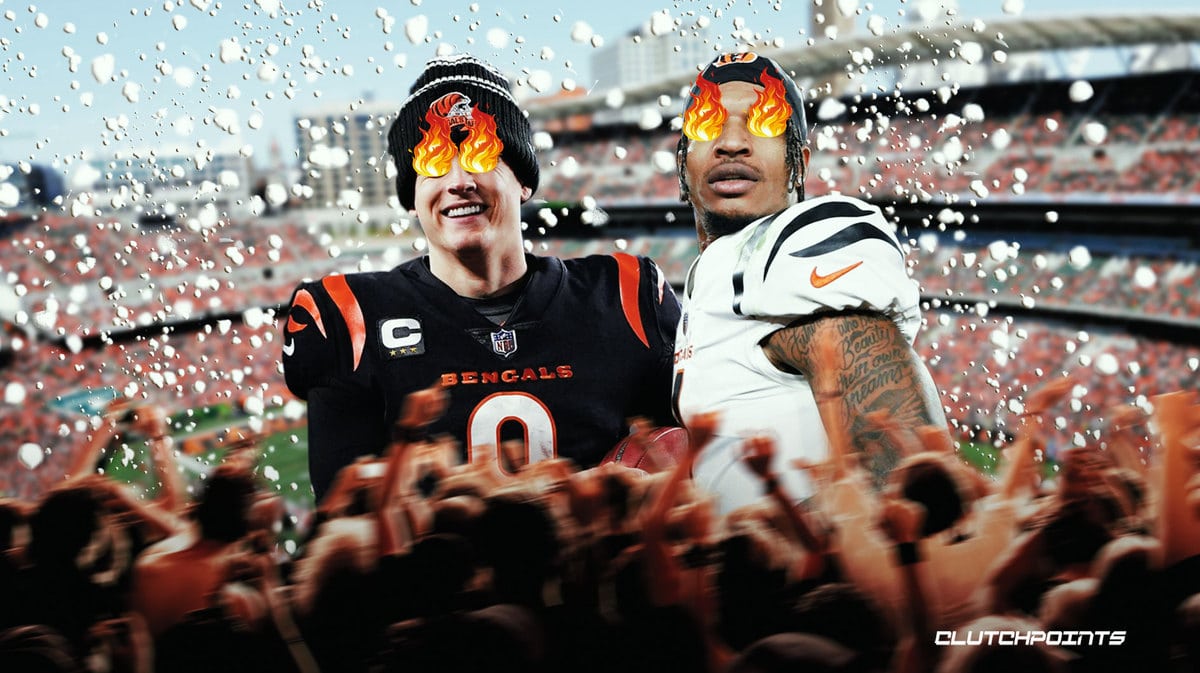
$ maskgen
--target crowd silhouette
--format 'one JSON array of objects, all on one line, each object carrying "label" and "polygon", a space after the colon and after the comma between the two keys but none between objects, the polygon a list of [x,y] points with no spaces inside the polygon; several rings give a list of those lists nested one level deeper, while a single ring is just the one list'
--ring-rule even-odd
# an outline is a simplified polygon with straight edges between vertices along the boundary
[{"label": "crowd silhouette", "polygon": [[[112,406],[78,449],[65,475],[32,498],[0,502],[0,666],[12,671],[610,671],[995,671],[1200,671],[1196,655],[1200,549],[1200,406],[1193,391],[1154,396],[1152,413],[1128,404],[1112,411],[1088,442],[1059,451],[1049,472],[1045,434],[1080,384],[1079,374],[1046,373],[1043,384],[1025,394],[997,477],[968,467],[942,434],[873,417],[877,432],[897,437],[908,453],[878,491],[835,426],[830,428],[831,456],[823,463],[787,466],[808,471],[819,486],[811,500],[795,503],[772,472],[773,439],[746,437],[742,457],[765,484],[762,501],[721,516],[689,479],[691,463],[721,421],[713,415],[689,419],[690,449],[683,461],[656,475],[613,463],[582,470],[560,458],[525,465],[455,464],[457,449],[446,437],[398,441],[382,456],[368,456],[342,470],[295,555],[285,553],[276,538],[286,510],[256,474],[256,436],[241,437],[191,498],[181,489],[162,410],[154,405]],[[97,448],[121,433],[153,445],[158,494],[149,500],[91,469]],[[401,425],[417,430],[440,414],[447,392],[433,387],[410,396]],[[977,644],[972,638],[1009,632],[1043,635],[1033,642]],[[648,428],[634,420],[632,441],[647,441]],[[836,390],[821,401],[839,408]]]}]

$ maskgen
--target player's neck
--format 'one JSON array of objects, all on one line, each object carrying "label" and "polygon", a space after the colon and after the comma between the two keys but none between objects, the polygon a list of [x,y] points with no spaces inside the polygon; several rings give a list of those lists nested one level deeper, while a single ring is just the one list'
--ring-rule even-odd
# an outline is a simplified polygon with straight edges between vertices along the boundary
[{"label": "player's neck", "polygon": [[696,229],[701,253],[717,239],[737,232],[757,218],[745,216],[725,216],[694,209],[697,225]]},{"label": "player's neck", "polygon": [[431,254],[430,263],[432,273],[460,296],[476,299],[492,297],[505,294],[521,281],[529,268],[523,250],[511,254],[474,257],[453,256],[449,259],[439,259]]}]

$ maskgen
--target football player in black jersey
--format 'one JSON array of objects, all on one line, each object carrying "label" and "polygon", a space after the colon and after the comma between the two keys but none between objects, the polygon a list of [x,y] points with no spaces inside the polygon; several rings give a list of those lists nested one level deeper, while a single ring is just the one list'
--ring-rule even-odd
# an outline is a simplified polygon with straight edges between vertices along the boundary
[{"label": "football player in black jersey", "polygon": [[[920,324],[919,291],[907,273],[904,251],[879,208],[852,197],[833,195],[804,200],[803,184],[808,158],[803,96],[787,73],[772,59],[748,52],[719,55],[698,76],[685,109],[677,156],[682,195],[693,207],[702,252],[687,275],[683,316],[676,339],[675,399],[681,420],[706,412],[722,413],[717,437],[699,458],[694,470],[697,483],[717,494],[725,511],[757,499],[762,494],[762,482],[740,463],[740,438],[771,429],[777,436],[776,471],[793,496],[804,497],[813,491],[804,475],[789,466],[794,460],[823,461],[829,453],[824,427],[845,425],[851,443],[860,450],[883,447],[872,467],[880,478],[893,466],[900,449],[868,421],[870,411],[888,412],[901,427],[946,426],[933,381],[911,345]],[[829,361],[816,355],[823,351],[837,354]],[[818,403],[836,398],[841,407]]]},{"label": "football player in black jersey", "polygon": [[283,364],[288,389],[308,403],[309,467],[316,496],[320,501],[337,471],[361,455],[382,453],[406,395],[440,381],[450,395],[448,409],[428,431],[451,434],[463,445],[463,460],[495,458],[501,443],[515,437],[526,446],[525,463],[563,456],[584,467],[595,465],[627,431],[627,418],[641,415],[660,425],[671,425],[670,382],[678,302],[657,266],[650,260],[621,253],[563,260],[525,253],[519,209],[537,188],[539,172],[528,122],[510,94],[507,78],[487,64],[465,55],[430,60],[389,131],[389,152],[397,168],[396,186],[401,205],[417,214],[428,243],[428,254],[385,272],[332,275],[297,287],[283,329]]}]

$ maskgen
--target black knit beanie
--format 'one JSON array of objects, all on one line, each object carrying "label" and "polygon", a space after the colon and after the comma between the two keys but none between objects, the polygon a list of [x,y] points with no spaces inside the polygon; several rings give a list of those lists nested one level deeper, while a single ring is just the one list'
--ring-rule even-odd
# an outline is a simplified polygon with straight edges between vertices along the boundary
[{"label": "black knit beanie", "polygon": [[414,150],[431,132],[430,116],[441,117],[434,122],[450,129],[449,141],[453,148],[455,161],[459,160],[467,144],[463,141],[470,137],[483,144],[493,139],[485,132],[471,137],[471,129],[487,128],[489,116],[495,123],[495,136],[503,146],[499,156],[509,167],[522,185],[536,191],[539,179],[539,168],[533,147],[531,127],[511,93],[508,79],[492,66],[467,53],[431,59],[412,87],[389,131],[387,148],[397,168],[396,189],[400,204],[407,210],[413,209],[417,171],[414,167]]}]

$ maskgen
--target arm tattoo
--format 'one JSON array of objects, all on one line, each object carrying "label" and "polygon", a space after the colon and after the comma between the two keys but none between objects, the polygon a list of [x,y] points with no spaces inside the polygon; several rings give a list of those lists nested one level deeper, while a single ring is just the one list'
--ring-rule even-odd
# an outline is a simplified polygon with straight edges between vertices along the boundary
[{"label": "arm tattoo", "polygon": [[[803,320],[770,335],[764,343],[764,352],[776,367],[806,375],[814,385],[836,386],[843,393],[844,413],[851,443],[864,459],[864,463],[875,476],[877,485],[881,484],[902,455],[901,447],[895,446],[884,433],[875,430],[865,417],[868,412],[884,410],[902,427],[914,429],[922,425],[945,427],[946,423],[931,376],[893,321],[879,314],[840,313]],[[833,363],[822,363],[817,357],[817,344],[829,340],[836,343],[838,356]],[[822,371],[827,365],[834,371]]]}]

